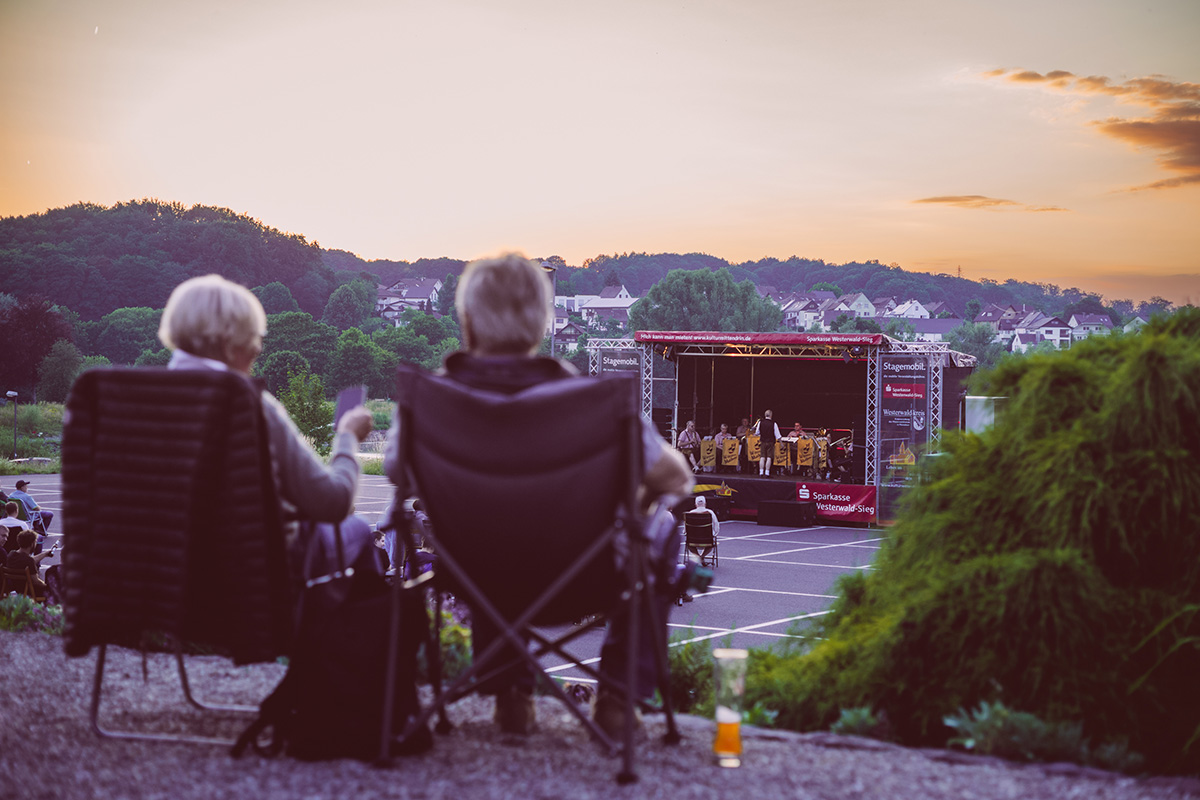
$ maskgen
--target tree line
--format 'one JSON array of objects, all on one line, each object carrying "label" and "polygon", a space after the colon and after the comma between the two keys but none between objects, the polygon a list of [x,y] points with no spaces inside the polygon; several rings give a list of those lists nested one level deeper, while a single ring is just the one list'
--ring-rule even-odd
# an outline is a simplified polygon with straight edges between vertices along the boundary
[{"label": "tree line", "polygon": [[[306,369],[324,381],[329,391],[350,383],[365,382],[376,397],[390,394],[391,371],[399,361],[435,366],[461,339],[453,314],[453,287],[467,262],[445,257],[413,261],[365,260],[345,251],[324,249],[300,235],[284,233],[228,209],[144,199],[110,206],[83,203],[34,215],[0,218],[0,340],[6,344],[0,379],[29,398],[40,386],[43,399],[62,397],[77,371],[95,364],[155,364],[167,361],[155,332],[170,290],[187,278],[214,272],[253,288],[269,315],[270,332],[259,365],[273,390],[289,371]],[[1072,310],[1109,314],[1116,325],[1139,311],[1146,316],[1171,305],[1159,297],[1138,305],[1123,299],[1105,306],[1099,296],[1042,283],[972,281],[955,276],[914,273],[875,261],[834,264],[811,258],[765,259],[734,264],[707,254],[650,254],[637,252],[596,256],[575,267],[554,254],[540,259],[554,268],[557,295],[598,294],[606,286],[624,285],[642,300],[630,311],[633,329],[776,330],[780,325],[778,308],[759,297],[756,287],[785,292],[825,288],[928,302],[938,299],[967,314],[988,303],[1025,305],[1054,314]],[[441,278],[445,284],[438,307],[408,312],[397,329],[373,315],[377,287],[408,277]]]}]

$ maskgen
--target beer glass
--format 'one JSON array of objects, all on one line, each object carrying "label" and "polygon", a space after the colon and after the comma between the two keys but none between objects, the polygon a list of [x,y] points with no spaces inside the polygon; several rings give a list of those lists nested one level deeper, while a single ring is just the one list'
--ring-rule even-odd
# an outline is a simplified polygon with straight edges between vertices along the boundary
[{"label": "beer glass", "polygon": [[741,763],[741,748],[740,726],[747,668],[747,649],[718,648],[713,650],[715,675],[715,710],[716,732],[713,749],[718,764],[723,767],[739,767]]}]

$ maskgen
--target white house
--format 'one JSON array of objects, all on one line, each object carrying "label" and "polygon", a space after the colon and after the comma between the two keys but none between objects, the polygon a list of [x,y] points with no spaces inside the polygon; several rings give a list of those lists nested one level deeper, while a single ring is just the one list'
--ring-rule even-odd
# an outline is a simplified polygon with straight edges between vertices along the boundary
[{"label": "white house", "polygon": [[630,299],[631,295],[623,284],[619,286],[607,286],[603,288],[599,296],[602,299]]},{"label": "white house", "polygon": [[1147,320],[1143,316],[1137,315],[1122,328],[1125,333],[1132,333],[1138,331],[1147,324]]},{"label": "white house", "polygon": [[799,295],[790,299],[783,307],[783,321],[785,326],[793,330],[811,330],[821,318],[821,303],[817,299],[803,295]]},{"label": "white house", "polygon": [[927,309],[917,299],[911,299],[900,304],[893,309],[888,316],[909,319],[929,319],[931,315]]},{"label": "white house", "polygon": [[432,310],[437,307],[443,285],[442,280],[435,278],[404,278],[388,287],[377,287],[377,293],[375,309],[378,315],[395,323],[397,319],[404,310],[409,308],[423,311]]},{"label": "white house", "polygon": [[556,294],[554,301],[556,307],[560,307],[572,312],[580,313],[582,306],[588,302],[594,300],[599,299],[600,295],[589,295],[557,296]]},{"label": "white house", "polygon": [[630,307],[640,299],[627,296],[623,298],[598,298],[590,301],[581,307],[580,311],[589,327],[601,324],[603,320],[617,320],[624,328],[628,326]]},{"label": "white house", "polygon": [[1023,353],[1038,343],[1038,336],[1034,333],[1018,333],[1013,336],[1010,346],[1013,353]]},{"label": "white house", "polygon": [[1069,349],[1071,342],[1071,326],[1056,316],[1050,316],[1038,311],[1032,311],[1014,326],[1014,334],[1034,334],[1038,337],[1038,341],[1050,341],[1057,349]]},{"label": "white house", "polygon": [[896,308],[898,304],[894,297],[879,297],[871,301],[875,309],[876,316],[890,316]]},{"label": "white house", "polygon": [[838,298],[832,309],[825,310],[827,315],[829,310],[834,310],[845,313],[853,317],[873,317],[876,313],[874,305],[863,293],[859,292],[844,295]]},{"label": "white house", "polygon": [[1071,336],[1075,342],[1093,335],[1107,333],[1112,330],[1112,322],[1107,314],[1078,313],[1072,314],[1068,322],[1072,329]]}]

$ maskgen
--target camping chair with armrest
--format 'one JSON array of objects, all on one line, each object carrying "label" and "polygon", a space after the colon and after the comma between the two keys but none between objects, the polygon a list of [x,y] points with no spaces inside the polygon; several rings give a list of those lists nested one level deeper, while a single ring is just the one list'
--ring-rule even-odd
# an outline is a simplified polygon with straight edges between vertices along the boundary
[{"label": "camping chair with armrest", "polygon": [[714,568],[718,565],[718,542],[713,532],[712,515],[708,510],[695,509],[684,513],[685,539],[685,554],[695,554],[703,566],[708,566],[707,558],[711,557],[711,563]]},{"label": "camping chair with armrest", "polygon": [[35,531],[40,537],[45,535],[44,523],[40,513],[31,511],[20,498],[11,498],[12,502],[15,502],[17,507],[17,519],[18,519],[28,524],[30,529]]},{"label": "camping chair with armrest", "polygon": [[98,646],[89,722],[98,735],[118,738],[231,744],[210,738],[109,730],[98,720],[107,645],[138,647],[160,635],[172,643],[185,699],[196,708],[256,712],[258,707],[202,702],[191,693],[183,656],[183,643],[202,644],[229,655],[237,664],[270,661],[287,652],[291,640],[293,603],[288,578],[280,508],[274,483],[259,390],[249,379],[231,372],[144,368],[90,370],[76,380],[66,406],[62,456],[65,646],[68,656],[83,656]]},{"label": "camping chair with armrest", "polygon": [[[471,388],[445,376],[402,366],[399,372],[400,457],[408,472],[396,494],[403,498],[410,490],[421,499],[432,525],[427,537],[437,556],[434,585],[468,601],[475,616],[488,618],[501,634],[407,729],[412,731],[484,681],[506,666],[496,658],[503,645],[510,645],[544,685],[611,753],[622,752],[621,783],[637,780],[633,768],[634,706],[650,707],[635,699],[640,614],[646,612],[654,632],[657,682],[666,716],[668,743],[680,740],[669,701],[665,635],[654,604],[655,591],[674,577],[655,573],[648,553],[653,538],[678,537],[674,517],[665,509],[650,526],[638,512],[635,498],[641,479],[641,433],[636,386],[630,379],[567,377],[509,395]],[[593,722],[542,669],[537,659],[551,652],[572,663],[625,703],[625,732],[620,746]],[[630,615],[629,647],[622,681],[603,675],[567,650],[569,643],[585,631],[618,613]],[[553,639],[539,627],[572,623],[595,614],[602,615]],[[485,436],[462,432],[465,422]],[[675,569],[674,551],[668,568]]]},{"label": "camping chair with armrest", "polygon": [[17,569],[5,567],[2,570],[2,578],[0,578],[0,597],[7,596],[11,591],[26,596],[39,603],[45,603],[46,599],[44,592],[39,593],[36,583],[28,567]]}]

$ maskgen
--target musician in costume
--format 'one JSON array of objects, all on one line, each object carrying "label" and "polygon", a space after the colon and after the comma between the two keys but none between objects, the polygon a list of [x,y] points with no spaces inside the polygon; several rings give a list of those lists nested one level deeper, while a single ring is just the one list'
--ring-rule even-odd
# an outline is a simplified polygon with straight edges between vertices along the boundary
[{"label": "musician in costume", "polygon": [[676,448],[681,451],[690,462],[693,472],[700,472],[699,460],[701,439],[697,431],[693,420],[687,420],[685,429],[678,434]]},{"label": "musician in costume", "polygon": [[724,470],[723,457],[725,442],[735,440],[735,436],[729,433],[727,424],[722,423],[717,434],[713,438],[715,444],[717,449],[717,471],[720,472]]},{"label": "musician in costume", "polygon": [[772,418],[772,411],[769,409],[764,412],[764,417],[755,424],[754,433],[760,437],[760,448],[759,471],[760,476],[770,477],[772,460],[776,441],[782,438],[778,426]]}]

